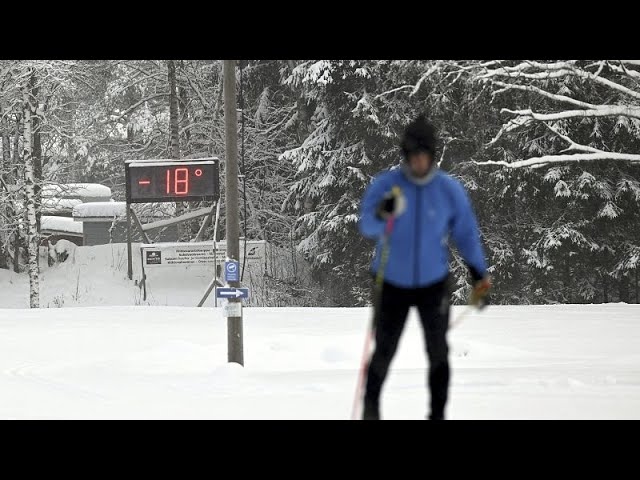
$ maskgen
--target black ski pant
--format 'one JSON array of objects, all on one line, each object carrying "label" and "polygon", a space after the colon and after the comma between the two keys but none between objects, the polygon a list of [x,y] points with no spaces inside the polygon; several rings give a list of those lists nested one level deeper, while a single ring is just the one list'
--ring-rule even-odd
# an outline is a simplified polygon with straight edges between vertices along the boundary
[{"label": "black ski pant", "polygon": [[[449,307],[450,299],[448,278],[439,282],[426,287],[411,289],[399,288],[385,282],[381,292],[376,292],[374,286],[374,306],[377,310],[374,317],[375,339],[375,347],[368,366],[366,388],[364,400],[364,418],[378,418],[381,390],[404,328],[410,307],[417,306],[421,323],[429,366],[426,380],[429,387],[430,397],[430,419],[444,419],[444,412],[447,400],[450,375],[448,356],[449,349],[446,337],[449,323]],[[375,296],[380,294],[377,305]]]}]

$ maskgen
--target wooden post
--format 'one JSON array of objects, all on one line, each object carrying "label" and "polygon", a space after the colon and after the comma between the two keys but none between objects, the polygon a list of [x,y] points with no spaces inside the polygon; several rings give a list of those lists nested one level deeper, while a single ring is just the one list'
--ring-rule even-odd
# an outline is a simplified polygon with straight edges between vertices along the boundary
[{"label": "wooden post", "polygon": [[[224,60],[223,71],[224,104],[226,160],[225,178],[226,184],[226,240],[227,258],[239,262],[239,223],[238,178],[237,119],[236,94],[236,60]],[[242,312],[238,317],[228,317],[228,361],[243,364],[243,337]],[[240,298],[229,298],[228,302],[232,304],[241,302]],[[240,287],[240,282],[228,282],[230,287]]]}]

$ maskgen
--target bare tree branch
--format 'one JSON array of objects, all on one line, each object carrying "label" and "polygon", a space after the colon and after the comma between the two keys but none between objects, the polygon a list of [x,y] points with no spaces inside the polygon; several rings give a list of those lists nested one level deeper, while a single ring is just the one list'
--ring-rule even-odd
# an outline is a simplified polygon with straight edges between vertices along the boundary
[{"label": "bare tree branch", "polygon": [[159,93],[144,98],[137,102],[133,105],[128,108],[112,121],[117,121],[121,119],[126,115],[134,110],[144,103],[155,98],[164,97],[170,96],[168,93]]},{"label": "bare tree branch", "polygon": [[623,62],[620,62],[620,66],[615,65],[610,63],[609,66],[610,69],[619,73],[622,73],[631,77],[635,78],[640,79],[640,72],[633,70],[628,69],[625,67]]},{"label": "bare tree branch", "polygon": [[511,119],[508,123],[504,124],[497,134],[491,141],[486,144],[486,146],[490,146],[496,143],[501,137],[505,133],[512,130],[531,122],[532,120],[528,117],[522,116],[518,116],[517,118]]},{"label": "bare tree branch", "polygon": [[375,96],[374,99],[377,99],[385,95],[389,94],[405,89],[411,89],[416,87],[409,85],[403,85],[403,86],[381,93]]},{"label": "bare tree branch", "polygon": [[589,79],[596,82],[600,83],[627,95],[640,100],[640,93],[630,89],[610,80],[593,74],[580,69],[575,68],[570,70],[580,77]]},{"label": "bare tree branch", "polygon": [[602,150],[580,144],[577,143],[567,136],[557,131],[556,129],[545,123],[543,123],[548,129],[561,138],[570,144],[570,147],[563,151],[576,150],[585,151],[597,153],[603,153]]},{"label": "bare tree branch", "polygon": [[517,73],[517,74],[506,72],[494,71],[490,71],[487,73],[478,77],[478,78],[483,79],[489,79],[495,76],[499,76],[503,77],[520,79],[521,78],[535,80],[544,80],[554,78],[558,78],[573,74],[572,70],[559,70],[557,71],[546,71],[534,73]]},{"label": "bare tree branch", "polygon": [[557,94],[553,94],[532,85],[511,84],[495,80],[493,80],[492,83],[499,86],[504,87],[495,93],[500,93],[512,89],[533,92],[559,102],[563,102],[586,108],[590,108],[594,109],[599,107],[598,106],[585,102],[580,101],[564,95]]},{"label": "bare tree branch", "polygon": [[534,80],[541,79],[559,78],[569,75],[573,75],[593,81],[609,87],[634,98],[640,99],[640,93],[630,89],[613,81],[583,70],[574,66],[572,62],[558,62],[554,64],[544,64],[537,62],[529,62],[531,66],[544,70],[542,72],[530,73],[524,73],[525,68],[511,67],[504,67],[494,70],[490,70],[486,73],[477,77],[481,79],[490,79],[495,76],[514,78],[522,78]]},{"label": "bare tree branch", "polygon": [[442,65],[442,61],[437,61],[426,73],[422,75],[422,76],[416,84],[412,91],[410,95],[410,97],[414,96],[419,90],[422,84],[426,78],[427,78],[434,72]]},{"label": "bare tree branch", "polygon": [[207,102],[203,96],[199,88],[196,88],[196,87],[192,81],[190,75],[185,74],[177,76],[181,79],[186,79],[187,81],[198,98],[202,106],[205,110],[208,110],[211,102]]},{"label": "bare tree branch", "polygon": [[503,161],[485,161],[481,162],[475,161],[471,162],[479,166],[489,165],[497,165],[509,168],[516,168],[529,167],[547,164],[564,163],[587,161],[605,160],[626,161],[636,163],[640,163],[640,155],[636,154],[629,154],[613,152],[603,152],[599,153],[589,153],[569,155],[549,155],[511,162]]},{"label": "bare tree branch", "polygon": [[571,110],[548,114],[542,114],[534,112],[531,109],[514,111],[506,108],[500,111],[522,116],[527,116],[540,121],[547,121],[564,119],[568,118],[585,117],[596,117],[619,116],[623,116],[635,118],[640,118],[640,108],[627,106],[616,106],[609,105],[605,106],[600,106],[587,110]]}]

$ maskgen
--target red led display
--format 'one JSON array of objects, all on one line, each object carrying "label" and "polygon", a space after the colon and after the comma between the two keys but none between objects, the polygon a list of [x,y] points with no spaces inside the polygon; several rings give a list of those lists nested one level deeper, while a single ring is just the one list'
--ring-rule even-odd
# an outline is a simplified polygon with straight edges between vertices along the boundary
[{"label": "red led display", "polygon": [[219,197],[218,175],[218,159],[201,161],[159,162],[132,162],[126,167],[127,187],[127,199],[130,203],[143,202],[179,201],[212,199]]}]

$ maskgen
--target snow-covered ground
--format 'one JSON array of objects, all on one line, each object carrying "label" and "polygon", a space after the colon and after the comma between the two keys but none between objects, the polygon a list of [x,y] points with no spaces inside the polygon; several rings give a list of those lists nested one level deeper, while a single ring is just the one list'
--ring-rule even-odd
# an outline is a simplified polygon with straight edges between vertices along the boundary
[{"label": "snow-covered ground", "polygon": [[[132,247],[133,280],[127,279],[127,259],[126,244],[113,244],[70,248],[67,261],[48,267],[46,246],[41,248],[40,265],[40,305],[46,308],[88,306],[183,306],[194,307],[198,305],[211,281],[214,270],[214,265],[176,265],[146,268],[147,300],[139,282],[142,277],[140,244],[134,243]],[[0,308],[29,308],[29,280],[26,274],[16,274],[8,270],[0,269]],[[265,305],[264,299],[270,296],[260,275],[261,266],[253,263],[249,256],[243,281],[244,286],[252,288],[253,305]],[[270,271],[283,278],[292,266],[280,266]],[[213,292],[203,305],[212,307],[216,304]],[[275,251],[283,258],[290,259],[290,254]],[[306,267],[298,260],[299,274]]]},{"label": "snow-covered ground", "polygon": [[[127,278],[127,261],[126,244],[110,244],[97,246],[73,248],[66,262],[57,264],[51,267],[47,267],[47,249],[42,247],[40,261],[41,268],[40,279],[40,306],[47,308],[85,306],[124,306],[151,305],[196,306],[205,292],[213,274],[213,266],[172,266],[161,269],[151,269],[147,270],[147,300],[143,300],[143,290],[134,284],[141,279],[141,261],[139,244],[133,244],[132,250],[133,282]],[[29,280],[26,274],[17,274],[8,270],[0,269],[0,308],[29,308]],[[213,293],[204,306],[214,306]]]},{"label": "snow-covered ground", "polygon": [[[62,307],[28,310],[28,277],[0,270],[0,419],[115,419],[349,419],[370,312],[369,308],[244,308],[244,367],[227,362],[227,326],[220,309],[208,301],[205,308],[194,308],[209,280],[205,272],[177,270],[171,275],[150,279],[150,295],[156,300],[150,307],[141,302],[139,289],[126,278],[126,258],[109,246],[76,249],[71,260],[51,268],[42,267],[43,306]],[[452,380],[447,414],[449,419],[640,419],[640,305],[609,304],[605,305],[493,306],[471,315],[450,333]],[[422,336],[416,314],[412,312],[383,392],[382,413],[384,419],[423,419],[427,413],[426,366]],[[453,307],[454,318],[462,307]]]},{"label": "snow-covered ground", "polygon": [[[0,309],[0,418],[199,419],[349,419],[368,317],[369,309],[244,308],[244,367],[227,361],[227,322],[215,308],[157,307],[83,307],[39,310]],[[485,312],[471,316],[449,334],[453,372],[448,413],[449,419],[640,419],[640,307],[626,305],[589,306],[489,307]],[[418,320],[412,313],[383,393],[382,415],[387,419],[422,419],[426,413],[425,362]]]}]

